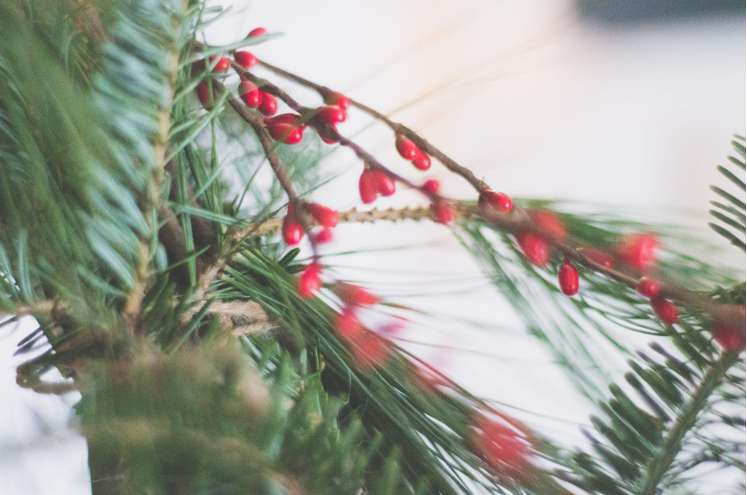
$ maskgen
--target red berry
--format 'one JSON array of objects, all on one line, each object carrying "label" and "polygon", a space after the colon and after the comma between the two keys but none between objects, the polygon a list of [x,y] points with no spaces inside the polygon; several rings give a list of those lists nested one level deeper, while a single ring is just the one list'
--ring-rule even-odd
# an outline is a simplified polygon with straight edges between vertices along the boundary
[{"label": "red berry", "polygon": [[354,340],[358,338],[363,331],[363,327],[353,309],[346,307],[336,316],[335,328],[340,336],[348,340]]},{"label": "red berry", "polygon": [[385,173],[379,170],[372,171],[375,175],[378,191],[381,195],[386,197],[390,196],[394,194],[396,190],[396,185],[394,180]]},{"label": "red berry", "polygon": [[[326,129],[318,129],[318,133],[323,142],[327,144],[333,144],[337,143],[337,138],[330,132]],[[337,132],[337,128],[333,125],[329,126]]]},{"label": "red berry", "polygon": [[452,208],[449,204],[442,201],[437,201],[432,207],[434,218],[436,222],[445,225],[449,225],[454,221],[455,217],[454,212]]},{"label": "red berry", "polygon": [[291,113],[285,113],[269,118],[264,118],[264,123],[268,126],[279,124],[290,124],[296,127],[301,127],[305,129],[305,125],[302,121],[300,115],[295,114]]},{"label": "red berry", "polygon": [[325,124],[332,125],[341,123],[345,121],[347,116],[344,110],[335,106],[328,106],[323,108],[316,113],[315,118],[320,122]]},{"label": "red berry", "polygon": [[292,133],[298,129],[297,127],[291,124],[281,123],[277,123],[268,126],[267,129],[270,135],[274,140],[279,141],[284,141],[285,139],[289,138]]},{"label": "red berry", "polygon": [[397,135],[396,140],[396,148],[399,154],[404,158],[409,161],[414,160],[420,151],[418,147],[409,139],[401,135]]},{"label": "red berry", "polygon": [[428,194],[438,194],[440,190],[441,185],[439,181],[435,179],[427,179],[421,187],[424,192]]},{"label": "red berry", "polygon": [[513,204],[510,197],[503,193],[493,191],[488,189],[482,192],[480,199],[480,203],[503,212],[507,212],[511,211]]},{"label": "red berry", "polygon": [[341,300],[350,305],[355,306],[370,306],[378,303],[380,299],[359,286],[343,283],[338,283],[335,292],[339,296]]},{"label": "red berry", "polygon": [[236,51],[234,54],[234,58],[238,64],[242,66],[245,69],[249,69],[259,64],[259,60],[252,53],[244,51]]},{"label": "red berry", "polygon": [[528,466],[529,448],[518,432],[510,426],[500,423],[485,416],[481,416],[474,422],[479,432],[474,442],[480,453],[495,470],[502,471],[524,471]]},{"label": "red berry", "polygon": [[320,280],[321,267],[316,264],[310,264],[301,275],[298,280],[297,290],[299,295],[303,298],[308,299],[313,297],[314,293],[321,289],[321,278]]},{"label": "red berry", "polygon": [[262,103],[263,99],[262,94],[255,84],[253,82],[244,80],[240,83],[238,88],[239,96],[246,105],[251,108],[257,108]]},{"label": "red berry", "polygon": [[640,294],[649,299],[655,297],[658,293],[660,289],[659,283],[655,280],[644,277],[639,282],[637,285],[637,289]]},{"label": "red berry", "polygon": [[388,355],[388,345],[385,339],[370,331],[366,331],[355,341],[354,356],[356,361],[359,366],[365,368],[373,368],[381,366],[385,361]]},{"label": "red berry", "polygon": [[614,261],[611,255],[602,251],[595,249],[591,248],[587,248],[583,250],[583,254],[592,261],[611,270],[614,265]]},{"label": "red berry", "polygon": [[295,128],[288,136],[283,142],[289,145],[293,145],[298,143],[302,141],[303,135],[303,130],[300,128]]},{"label": "red berry", "polygon": [[550,246],[546,240],[536,234],[531,232],[524,232],[526,233],[517,234],[516,239],[519,246],[522,250],[527,258],[531,263],[541,267],[543,266],[548,262],[550,254]]},{"label": "red berry", "polygon": [[262,35],[266,34],[266,29],[262,27],[258,27],[249,32],[247,38],[263,36]]},{"label": "red berry", "polygon": [[617,248],[617,252],[620,258],[628,265],[632,268],[639,270],[645,269],[654,264],[656,256],[656,250],[658,247],[658,239],[652,234],[635,234],[623,236],[618,243]]},{"label": "red berry", "polygon": [[365,204],[369,204],[375,201],[379,192],[379,188],[377,178],[375,173],[372,169],[365,168],[360,177],[359,184],[359,190],[361,199]]},{"label": "red berry", "polygon": [[317,203],[308,203],[307,209],[313,218],[321,225],[328,228],[334,228],[337,224],[339,220],[339,214],[337,211]]},{"label": "red berry", "polygon": [[542,234],[546,235],[552,240],[556,242],[561,242],[565,239],[566,231],[564,223],[560,220],[556,214],[548,211],[540,210],[530,212],[531,217],[537,227],[541,229]]},{"label": "red berry", "polygon": [[713,328],[712,333],[714,338],[726,351],[737,350],[744,350],[746,341],[745,332],[726,326],[722,324],[716,323]]},{"label": "red berry", "polygon": [[318,243],[326,243],[330,242],[334,239],[334,235],[332,229],[326,227],[321,230],[315,235],[315,241]]},{"label": "red berry", "polygon": [[282,228],[282,232],[284,240],[286,244],[291,246],[296,245],[300,242],[304,234],[302,226],[296,222],[293,216],[289,213],[284,220]]},{"label": "red berry", "polygon": [[418,152],[415,157],[412,161],[413,165],[418,169],[422,171],[425,171],[429,169],[431,165],[431,161],[429,156],[423,152],[418,149]]},{"label": "red berry", "polygon": [[202,82],[197,85],[196,90],[197,95],[200,102],[205,109],[209,110],[213,108],[213,101],[211,101],[210,89],[207,83]]},{"label": "red berry", "polygon": [[346,111],[351,105],[351,100],[347,97],[338,92],[330,92],[324,99],[324,103],[328,105],[334,105]]},{"label": "red berry", "polygon": [[568,260],[564,261],[559,270],[558,276],[559,280],[559,285],[563,293],[568,296],[573,296],[578,292],[579,286],[579,278],[577,270]]},{"label": "red berry", "polygon": [[278,104],[276,99],[274,95],[260,91],[261,95],[261,103],[259,106],[259,111],[264,115],[269,116],[273,116],[277,112],[278,108]]},{"label": "red berry", "polygon": [[660,319],[667,324],[673,324],[677,322],[678,318],[678,311],[675,305],[670,301],[661,297],[655,297],[651,299],[652,307]]},{"label": "red berry", "polygon": [[[218,60],[213,67],[212,72],[215,73],[220,73],[228,71],[231,67],[231,63],[229,59],[225,57],[221,56]],[[217,56],[210,56],[209,59],[210,65],[214,63]]]}]

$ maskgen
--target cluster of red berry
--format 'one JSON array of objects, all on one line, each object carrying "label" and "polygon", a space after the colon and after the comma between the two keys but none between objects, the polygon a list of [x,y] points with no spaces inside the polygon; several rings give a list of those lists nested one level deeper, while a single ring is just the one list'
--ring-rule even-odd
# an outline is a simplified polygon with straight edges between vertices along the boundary
[{"label": "cluster of red berry", "polygon": [[[332,229],[337,226],[339,219],[339,214],[337,211],[317,203],[304,203],[303,206],[305,212],[309,214],[321,228],[314,236],[315,241],[319,243],[330,242],[333,238]],[[302,224],[299,220],[295,205],[289,203],[287,213],[283,223],[282,232],[284,240],[288,245],[296,245],[303,239],[304,231]]]}]

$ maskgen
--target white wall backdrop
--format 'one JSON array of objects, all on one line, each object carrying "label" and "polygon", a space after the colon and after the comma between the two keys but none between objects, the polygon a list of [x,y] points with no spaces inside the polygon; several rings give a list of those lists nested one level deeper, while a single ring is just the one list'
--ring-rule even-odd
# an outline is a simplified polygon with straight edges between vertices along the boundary
[{"label": "white wall backdrop", "polygon": [[[385,0],[371,1],[317,0],[261,0],[235,3],[234,14],[206,34],[210,43],[234,42],[258,25],[286,34],[252,50],[259,58],[340,90],[408,124],[499,189],[513,196],[565,198],[633,208],[657,214],[674,208],[687,212],[695,225],[705,226],[709,184],[719,181],[714,165],[725,161],[731,134],[745,132],[745,19],[716,17],[612,27],[581,21],[568,0]],[[335,250],[437,242],[406,254],[380,253],[339,260],[341,275],[365,281],[385,293],[408,294],[401,301],[421,308],[480,321],[493,330],[467,331],[447,320],[405,329],[404,337],[421,343],[407,345],[480,395],[538,414],[515,412],[531,425],[563,442],[579,441],[578,424],[586,424],[588,410],[543,346],[524,334],[519,317],[490,288],[475,265],[441,226],[408,223],[372,227],[352,225],[339,228]],[[66,429],[75,397],[40,397],[15,386],[13,350],[22,333],[3,330],[0,349],[0,494],[88,494],[85,442]],[[331,155],[324,166],[350,170],[318,194],[329,205],[344,209],[356,204],[359,164],[344,150]],[[378,125],[362,132],[356,139],[387,163],[399,164],[388,130]],[[468,197],[470,189],[435,164],[428,176],[441,178],[448,195]],[[462,296],[432,293],[427,280],[449,281],[448,290],[470,290]],[[417,196],[403,192],[376,204],[380,206],[416,204]],[[346,134],[362,130],[370,121],[355,114],[340,130]],[[403,166],[399,171],[422,180],[423,175]],[[298,90],[298,96],[314,102],[312,94]]]}]

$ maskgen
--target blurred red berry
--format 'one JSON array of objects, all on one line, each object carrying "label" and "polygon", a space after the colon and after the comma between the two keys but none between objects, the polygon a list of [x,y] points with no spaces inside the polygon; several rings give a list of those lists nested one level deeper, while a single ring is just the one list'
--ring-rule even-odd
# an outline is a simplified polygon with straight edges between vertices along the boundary
[{"label": "blurred red berry", "polygon": [[428,179],[421,186],[423,191],[428,194],[438,194],[440,190],[441,185],[439,181],[435,179]]},{"label": "blurred red berry", "polygon": [[651,299],[651,304],[654,311],[663,322],[667,324],[675,324],[678,320],[678,311],[675,305],[670,301],[661,297],[655,297]]},{"label": "blurred red berry", "polygon": [[332,229],[325,227],[315,234],[314,238],[316,242],[321,244],[330,242],[334,240],[334,235]]},{"label": "blurred red berry", "polygon": [[320,277],[321,271],[321,267],[316,264],[310,264],[298,279],[297,292],[303,298],[308,299],[313,297],[315,293],[321,289],[321,281]]},{"label": "blurred red berry", "polygon": [[614,261],[611,255],[603,251],[591,248],[586,248],[583,250],[583,254],[592,261],[609,269],[612,269],[614,265]]},{"label": "blurred red berry", "polygon": [[211,98],[210,89],[207,83],[202,82],[197,85],[195,89],[199,100],[203,107],[208,110],[213,109],[214,103]]},{"label": "blurred red berry", "polygon": [[639,270],[643,270],[650,267],[655,263],[656,255],[656,250],[659,244],[655,235],[651,234],[634,234],[623,236],[619,241],[617,247],[617,254],[624,262],[632,268]]},{"label": "blurred red berry", "polygon": [[238,91],[240,97],[247,106],[251,108],[256,108],[261,105],[263,99],[262,94],[258,88],[253,82],[244,80],[239,84]]},{"label": "blurred red berry", "polygon": [[229,70],[231,66],[231,61],[227,58],[222,56],[215,62],[217,56],[212,56],[208,58],[211,65],[215,63],[212,70],[213,73],[220,73],[225,72]]},{"label": "blurred red berry", "polygon": [[300,128],[295,128],[288,136],[283,142],[289,145],[293,145],[298,143],[302,141],[303,135],[303,130]]},{"label": "blurred red berry", "polygon": [[347,97],[338,92],[330,92],[324,99],[324,103],[328,105],[334,105],[346,111],[351,105],[351,100]]},{"label": "blurred red berry", "polygon": [[397,135],[396,140],[396,148],[399,154],[404,158],[409,161],[414,160],[418,154],[418,152],[422,153],[416,145],[410,140],[402,135]]},{"label": "blurred red berry", "polygon": [[260,91],[261,95],[261,103],[259,106],[259,110],[263,115],[268,116],[274,116],[278,109],[278,105],[277,100],[274,95]]},{"label": "blurred red berry", "polygon": [[249,69],[259,64],[259,60],[252,53],[245,51],[236,51],[234,54],[235,61],[245,69]]},{"label": "blurred red berry", "polygon": [[262,27],[258,27],[249,32],[249,33],[246,38],[257,37],[261,36],[267,33],[266,29]]},{"label": "blurred red berry", "polygon": [[541,230],[542,234],[548,236],[553,242],[563,242],[566,236],[566,230],[565,225],[555,213],[543,210],[530,211],[530,215],[536,226]]},{"label": "blurred red berry", "polygon": [[639,282],[637,285],[637,289],[640,294],[649,299],[655,297],[658,293],[660,289],[660,284],[656,280],[644,277]]},{"label": "blurred red berry", "polygon": [[368,306],[376,304],[380,301],[379,297],[370,293],[361,287],[355,285],[343,283],[338,283],[336,287],[335,292],[343,302],[352,306]]},{"label": "blurred red berry", "polygon": [[448,225],[452,223],[455,219],[454,212],[452,208],[448,203],[441,201],[436,201],[432,206],[433,215],[436,222],[444,225]]},{"label": "blurred red berry", "polygon": [[340,313],[336,315],[335,328],[338,334],[342,337],[348,340],[354,340],[358,338],[363,330],[363,327],[357,316],[352,308],[344,307]]},{"label": "blurred red berry", "polygon": [[358,365],[363,368],[376,368],[384,364],[388,356],[389,348],[387,341],[375,333],[370,331],[366,331],[354,342],[354,358]]},{"label": "blurred red berry", "polygon": [[396,185],[394,180],[385,173],[378,170],[373,171],[375,176],[377,185],[378,191],[381,195],[386,197],[390,196],[394,194],[396,190]]},{"label": "blurred red berry", "polygon": [[302,238],[304,234],[302,226],[297,222],[291,206],[289,206],[288,214],[286,216],[283,222],[282,233],[285,243],[292,246],[298,244]]},{"label": "blurred red berry", "polygon": [[330,228],[334,228],[337,224],[339,220],[339,214],[337,211],[317,203],[308,203],[307,209],[313,218],[322,226]]},{"label": "blurred red berry", "polygon": [[745,335],[744,331],[729,327],[722,324],[716,323],[713,328],[712,333],[714,338],[726,351],[739,350],[744,350],[746,341]]},{"label": "blurred red berry", "polygon": [[315,118],[321,123],[329,125],[333,125],[341,123],[345,121],[347,117],[345,110],[335,106],[328,106],[322,108],[316,113]]},{"label": "blurred red berry", "polygon": [[523,471],[528,467],[530,454],[528,445],[521,437],[519,432],[509,425],[500,423],[482,415],[474,422],[478,432],[475,440],[476,446],[481,454],[493,468],[501,472],[507,471],[511,474]]},{"label": "blurred red berry", "polygon": [[566,259],[560,267],[558,276],[560,289],[565,295],[570,296],[577,294],[579,287],[579,277],[577,269]]},{"label": "blurred red berry", "polygon": [[550,245],[545,239],[531,232],[516,234],[516,239],[519,246],[529,261],[533,264],[542,267],[548,262],[550,254]]}]

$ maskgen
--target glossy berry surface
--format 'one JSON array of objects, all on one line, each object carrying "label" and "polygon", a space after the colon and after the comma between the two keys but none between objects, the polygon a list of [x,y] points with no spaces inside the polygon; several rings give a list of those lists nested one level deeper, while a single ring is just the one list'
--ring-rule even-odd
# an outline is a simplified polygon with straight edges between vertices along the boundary
[{"label": "glossy berry surface", "polygon": [[249,52],[245,51],[236,51],[234,54],[235,61],[245,69],[249,69],[258,65],[259,61],[256,56]]},{"label": "glossy berry surface", "polygon": [[291,145],[297,144],[302,141],[303,137],[303,130],[300,128],[295,128],[288,136],[283,142],[286,144]]},{"label": "glossy berry surface", "polygon": [[418,152],[415,157],[412,161],[413,164],[418,170],[425,171],[431,168],[431,161],[429,156],[423,152],[418,149]]},{"label": "glossy berry surface", "polygon": [[564,295],[571,296],[577,294],[579,287],[579,277],[577,269],[569,262],[565,261],[561,266],[558,273],[559,285]]},{"label": "glossy berry surface", "polygon": [[334,105],[346,111],[351,105],[351,99],[338,92],[330,92],[324,99],[325,104],[330,105]]},{"label": "glossy berry surface", "polygon": [[261,103],[258,108],[261,113],[266,116],[272,116],[276,114],[278,109],[278,105],[277,100],[274,95],[260,91],[261,97]]},{"label": "glossy berry surface", "polygon": [[404,158],[409,161],[411,161],[415,159],[418,153],[422,153],[416,145],[410,140],[402,135],[398,135],[396,139],[396,148],[399,154]]},{"label": "glossy berry surface", "polygon": [[428,194],[438,194],[440,190],[441,186],[440,182],[435,179],[428,179],[421,186],[423,191]]},{"label": "glossy berry surface", "polygon": [[480,203],[502,212],[510,212],[513,206],[513,203],[510,197],[506,194],[489,190],[485,190],[480,197]]},{"label": "glossy berry surface", "polygon": [[517,243],[529,261],[533,264],[540,267],[546,265],[549,259],[550,253],[550,247],[549,243],[535,233],[529,232],[516,235]]},{"label": "glossy berry surface", "polygon": [[396,185],[393,179],[383,172],[376,170],[378,171],[373,171],[377,185],[378,191],[381,195],[386,197],[390,196],[394,194],[396,190]]},{"label": "glossy berry surface", "polygon": [[655,297],[651,299],[652,309],[662,321],[667,324],[673,324],[677,322],[678,318],[678,311],[675,305],[670,301],[661,297]]},{"label": "glossy berry surface", "polygon": [[637,285],[637,291],[642,295],[647,298],[651,298],[655,297],[658,293],[660,289],[660,284],[656,280],[644,277],[639,282]]},{"label": "glossy berry surface", "polygon": [[323,108],[316,113],[315,118],[321,123],[329,125],[333,125],[341,123],[345,121],[347,117],[345,110],[335,106],[329,106]]},{"label": "glossy berry surface", "polygon": [[255,84],[250,81],[242,81],[239,85],[238,90],[239,96],[246,105],[251,108],[256,108],[260,106],[262,102],[262,94]]},{"label": "glossy berry surface", "polygon": [[321,280],[320,276],[321,272],[319,265],[313,264],[308,266],[298,279],[297,292],[303,298],[308,299],[313,297],[315,293],[321,289]]},{"label": "glossy berry surface", "polygon": [[215,61],[215,57],[209,57],[210,64],[215,63],[212,70],[213,73],[222,73],[227,71],[231,68],[231,63],[229,59],[225,57],[221,56],[216,63]]},{"label": "glossy berry surface", "polygon": [[266,29],[262,27],[258,27],[249,32],[249,33],[246,38],[256,37],[264,35],[268,32],[267,31]]},{"label": "glossy berry surface", "polygon": [[300,242],[302,238],[304,233],[301,225],[296,222],[293,217],[289,215],[285,219],[283,223],[282,230],[283,238],[286,244],[292,246],[296,245]]}]

